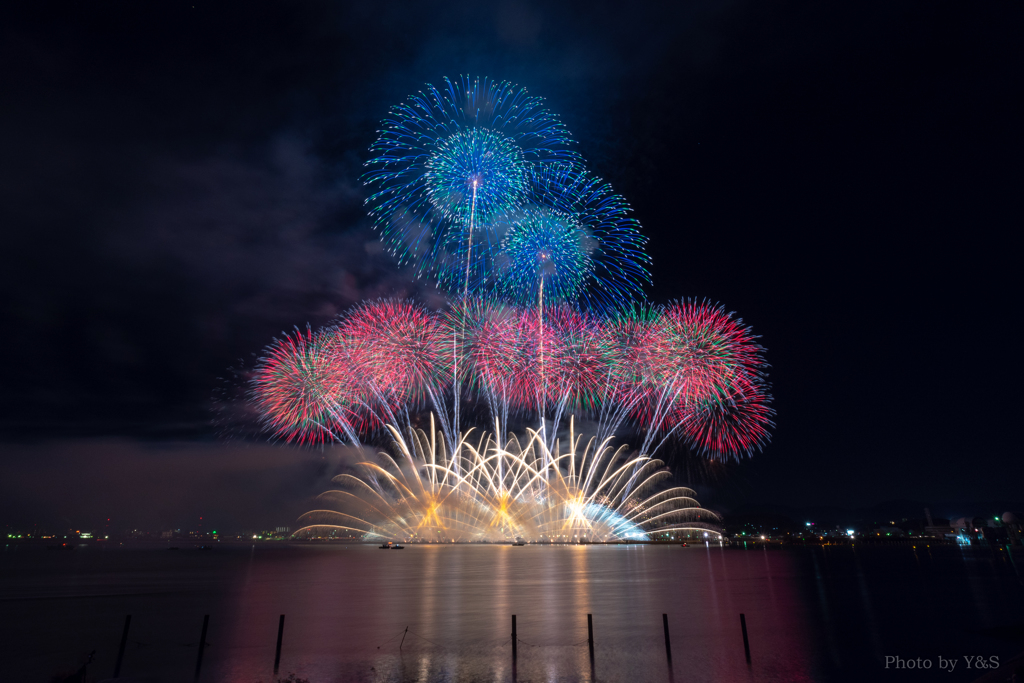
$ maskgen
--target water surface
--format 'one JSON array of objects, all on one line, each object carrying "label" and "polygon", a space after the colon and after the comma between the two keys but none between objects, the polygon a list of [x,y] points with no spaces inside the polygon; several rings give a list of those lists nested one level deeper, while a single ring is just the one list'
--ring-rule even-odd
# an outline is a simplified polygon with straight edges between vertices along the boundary
[{"label": "water surface", "polygon": [[[89,651],[97,650],[90,674],[100,680],[111,675],[126,613],[133,617],[121,676],[158,681],[192,681],[203,614],[211,614],[202,681],[271,682],[279,615],[286,614],[280,677],[292,672],[315,683],[345,681],[589,681],[669,681],[661,614],[668,614],[675,681],[740,681],[973,680],[983,672],[966,669],[963,655],[1010,657],[1024,649],[1024,590],[1007,552],[949,547],[748,549],[665,546],[603,546],[411,545],[401,551],[382,551],[373,546],[259,546],[194,550],[81,548],[73,553],[9,547],[0,554],[3,660],[12,680],[48,681],[55,672],[75,670]],[[930,672],[885,669],[886,656],[931,658]],[[745,661],[739,615],[746,614],[752,662]],[[516,614],[519,641],[516,669],[512,671],[511,617]],[[593,614],[595,648],[592,668],[587,643],[587,614]],[[953,672],[937,669],[939,655],[959,660]]]}]

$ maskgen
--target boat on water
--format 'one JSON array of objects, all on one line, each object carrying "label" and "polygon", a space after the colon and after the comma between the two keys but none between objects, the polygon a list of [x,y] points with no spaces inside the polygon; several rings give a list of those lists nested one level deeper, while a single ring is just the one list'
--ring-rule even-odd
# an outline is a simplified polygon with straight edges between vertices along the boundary
[{"label": "boat on water", "polygon": [[514,542],[510,545],[517,546],[525,546],[526,544],[525,542],[521,541],[518,541]]},{"label": "boat on water", "polygon": [[396,549],[398,550],[405,549],[405,547],[401,545],[395,544],[389,541],[379,546],[379,549]]}]

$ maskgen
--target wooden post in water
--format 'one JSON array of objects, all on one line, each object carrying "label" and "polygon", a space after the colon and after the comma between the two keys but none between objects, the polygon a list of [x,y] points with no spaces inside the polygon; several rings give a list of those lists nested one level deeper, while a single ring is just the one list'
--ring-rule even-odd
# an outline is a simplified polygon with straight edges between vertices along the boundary
[{"label": "wooden post in water", "polygon": [[274,666],[274,675],[278,673],[281,654],[283,635],[283,631],[285,619],[285,615],[281,614],[279,621],[279,628],[277,637],[276,652]]},{"label": "wooden post in water", "polygon": [[592,614],[587,613],[588,631],[588,640],[590,663],[593,679],[594,659],[594,649],[593,626]]},{"label": "wooden post in water", "polygon": [[131,615],[126,615],[125,622],[115,667],[113,678],[118,678],[122,667],[123,659],[127,641],[131,619]]},{"label": "wooden post in water", "polygon": [[516,615],[512,615],[512,632],[511,636],[512,642],[512,679],[513,683],[516,683],[517,679],[517,647],[518,643]]},{"label": "wooden post in water", "polygon": [[194,679],[198,681],[200,676],[201,666],[205,648],[209,619],[209,614],[203,616],[204,618],[198,650],[197,659]]},{"label": "wooden post in water", "polygon": [[749,645],[747,630],[745,619],[745,614],[741,613],[740,618],[744,647],[746,660],[748,664],[752,661],[751,660]]},{"label": "wooden post in water", "polygon": [[670,682],[674,681],[674,675],[672,663],[672,657],[670,639],[667,614],[663,614],[663,625],[666,651],[669,674],[669,680]]},{"label": "wooden post in water", "polygon": [[512,649],[513,665],[515,665],[517,657],[517,628],[516,615],[512,615],[512,632],[511,636],[512,640]]}]

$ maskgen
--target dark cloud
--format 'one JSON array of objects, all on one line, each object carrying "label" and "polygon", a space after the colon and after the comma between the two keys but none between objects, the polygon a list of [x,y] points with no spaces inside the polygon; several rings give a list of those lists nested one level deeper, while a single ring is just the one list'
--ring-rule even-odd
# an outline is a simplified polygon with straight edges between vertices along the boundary
[{"label": "dark cloud", "polygon": [[[18,294],[17,307],[39,334],[19,340],[49,370],[60,369],[57,376],[12,369],[22,385],[7,386],[14,412],[42,403],[63,414],[43,416],[57,423],[95,420],[97,409],[115,413],[180,408],[167,400],[180,391],[191,393],[235,360],[223,350],[256,352],[275,335],[296,325],[323,324],[357,301],[385,296],[410,297],[437,304],[433,284],[415,280],[384,253],[364,214],[358,162],[350,153],[330,165],[300,138],[284,133],[261,144],[195,159],[176,158],[165,153],[136,164],[133,192],[119,205],[106,208],[94,222],[81,225],[87,244],[67,270],[48,273],[55,279]],[[193,422],[202,422],[203,396],[193,393],[192,406],[180,406]],[[148,419],[181,421],[172,414]],[[29,392],[30,404],[18,399]]]},{"label": "dark cloud", "polygon": [[188,290],[198,295],[192,305],[221,319],[239,318],[279,324],[283,320],[328,320],[356,301],[383,296],[423,296],[424,284],[414,282],[383,254],[378,236],[370,230],[362,205],[364,194],[359,178],[358,162],[351,153],[331,168],[301,140],[283,134],[258,149],[247,149],[247,160],[227,154],[190,163],[170,161],[154,165],[147,180],[153,190],[120,220],[120,225],[108,234],[104,252],[137,268],[175,271],[191,282]]},{"label": "dark cloud", "polygon": [[294,527],[298,516],[315,507],[314,498],[329,486],[330,478],[355,456],[352,449],[336,447],[317,452],[270,445],[197,443],[166,441],[160,443],[104,439],[11,446],[6,449],[7,462],[0,490],[0,513],[5,523],[19,526],[36,524],[54,530],[66,525],[100,529],[109,526],[112,530],[196,528],[202,516],[205,529],[273,528],[280,525]]}]

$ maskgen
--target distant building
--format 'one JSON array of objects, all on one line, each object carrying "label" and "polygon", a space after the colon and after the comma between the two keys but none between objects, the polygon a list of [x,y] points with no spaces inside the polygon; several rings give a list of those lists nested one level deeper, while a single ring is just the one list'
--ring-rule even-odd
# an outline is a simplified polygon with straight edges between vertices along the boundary
[{"label": "distant building", "polygon": [[1010,543],[1014,546],[1018,546],[1022,545],[1022,525],[1020,517],[1012,511],[1006,511],[1001,517],[1001,521],[1007,530]]},{"label": "distant building", "polygon": [[975,543],[986,542],[992,545],[1021,545],[1022,533],[1020,515],[1008,510],[999,516],[987,517],[963,517],[952,520],[951,529],[962,543]]}]

